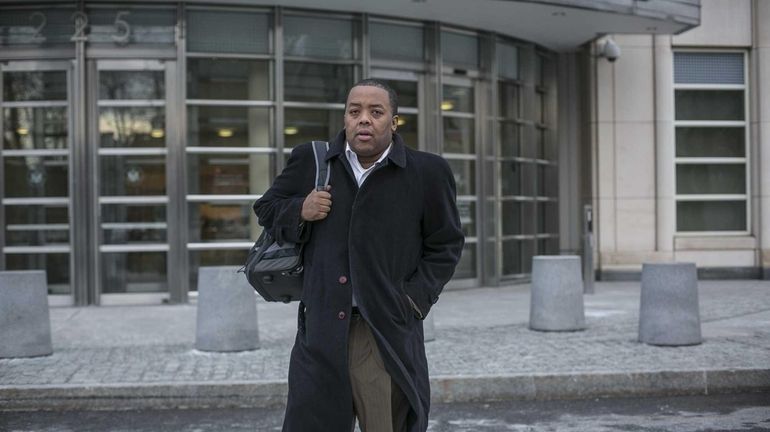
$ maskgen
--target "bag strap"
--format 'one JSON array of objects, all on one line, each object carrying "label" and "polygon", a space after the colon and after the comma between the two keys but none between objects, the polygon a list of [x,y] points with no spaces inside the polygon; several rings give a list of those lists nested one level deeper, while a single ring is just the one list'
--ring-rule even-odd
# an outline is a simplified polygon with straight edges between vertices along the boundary
[{"label": "bag strap", "polygon": [[312,141],[315,158],[316,174],[315,186],[316,190],[324,190],[326,185],[328,185],[330,176],[330,163],[325,161],[329,146],[329,143],[325,141]]}]

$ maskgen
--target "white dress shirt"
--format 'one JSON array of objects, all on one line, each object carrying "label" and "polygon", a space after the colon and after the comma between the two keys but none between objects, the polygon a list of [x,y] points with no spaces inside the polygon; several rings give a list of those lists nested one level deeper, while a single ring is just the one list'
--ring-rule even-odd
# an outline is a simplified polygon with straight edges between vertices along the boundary
[{"label": "white dress shirt", "polygon": [[365,180],[378,164],[386,158],[391,150],[392,146],[392,142],[382,154],[378,160],[368,168],[364,168],[359,161],[356,153],[351,149],[350,144],[346,142],[345,154],[350,164],[359,187],[362,185]]}]

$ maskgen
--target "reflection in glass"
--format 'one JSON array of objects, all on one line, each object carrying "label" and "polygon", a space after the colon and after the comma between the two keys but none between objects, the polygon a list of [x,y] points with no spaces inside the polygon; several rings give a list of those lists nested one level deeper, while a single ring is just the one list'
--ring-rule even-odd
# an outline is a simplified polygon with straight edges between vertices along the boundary
[{"label": "reflection in glass", "polygon": [[474,92],[472,87],[457,86],[449,85],[443,85],[443,97],[440,110],[448,112],[457,112],[472,113],[475,111],[474,106]]},{"label": "reflection in glass", "polygon": [[394,24],[373,21],[369,23],[369,31],[371,51],[372,58],[414,62],[424,62],[424,52],[423,31],[422,27]]},{"label": "reflection in glass", "polygon": [[4,185],[5,197],[61,197],[68,196],[68,161],[66,156],[26,156],[22,157],[4,157]]},{"label": "reflection in glass", "polygon": [[498,104],[499,116],[509,119],[517,119],[520,117],[519,108],[519,85],[502,82],[498,86]]},{"label": "reflection in glass", "polygon": [[5,206],[5,244],[11,246],[69,245],[69,215],[67,206],[37,205],[15,206]]},{"label": "reflection in glass", "polygon": [[399,107],[405,107],[418,108],[418,84],[416,81],[394,80],[385,80],[388,85],[396,92],[398,100]]},{"label": "reflection in glass", "polygon": [[344,126],[343,121],[344,111],[339,110],[295,109],[286,108],[285,111],[285,123],[284,134],[286,147],[293,147],[299,144],[315,140],[329,140],[335,136]]},{"label": "reflection in glass", "polygon": [[285,15],[284,20],[284,53],[288,56],[353,59],[353,32],[352,21],[348,19],[329,18],[317,16],[299,16]]},{"label": "reflection in glass", "polygon": [[193,250],[189,251],[190,263],[190,291],[198,291],[198,269],[202,266],[229,266],[238,267],[242,266],[246,259],[248,253],[248,249],[224,249],[220,250]]},{"label": "reflection in glass", "polygon": [[476,195],[475,180],[475,160],[468,160],[446,159],[453,173],[456,184],[457,192],[458,195]]},{"label": "reflection in glass", "polygon": [[68,128],[67,109],[62,107],[41,108],[7,108],[3,110],[3,148],[16,150],[39,149],[63,149],[68,148]]},{"label": "reflection in glass", "polygon": [[469,35],[446,31],[441,31],[441,46],[442,56],[444,63],[473,70],[477,69],[479,64],[479,54],[481,51],[479,48],[478,38],[474,35]]},{"label": "reflection in glass", "polygon": [[[75,7],[57,7],[43,6],[32,6],[32,8],[16,9],[4,9],[0,15],[0,46],[27,46],[36,49],[51,47],[64,44],[72,46],[71,38],[75,31],[75,23],[71,16],[75,11]],[[45,26],[39,26],[45,19]],[[70,2],[72,6],[76,4]],[[24,2],[15,2],[21,4]]]},{"label": "reflection in glass", "polygon": [[100,139],[100,147],[165,147],[166,126],[165,121],[165,109],[161,107],[110,107],[100,109],[99,127]]},{"label": "reflection in glass", "polygon": [[269,62],[260,60],[229,59],[191,58],[187,64],[187,98],[193,99],[242,100],[270,100],[270,83]]},{"label": "reflection in glass", "polygon": [[444,153],[475,154],[475,138],[474,119],[447,117],[443,117]]},{"label": "reflection in glass", "polygon": [[537,205],[538,210],[537,225],[537,232],[539,233],[558,234],[558,203],[553,201],[548,202],[539,202]]},{"label": "reflection in glass", "polygon": [[101,155],[100,162],[101,196],[149,195],[165,195],[166,189],[165,166],[165,156],[123,156]]},{"label": "reflection in glass", "polygon": [[457,204],[460,220],[465,237],[466,236],[472,237],[477,235],[476,228],[476,201],[464,201],[458,201]]},{"label": "reflection in glass", "polygon": [[521,156],[519,147],[520,139],[520,128],[518,124],[511,122],[498,122],[498,131],[497,138],[500,157],[514,157]]},{"label": "reflection in glass", "polygon": [[416,115],[406,114],[399,114],[397,122],[397,132],[402,138],[407,146],[415,149],[419,149],[419,142],[418,119]]},{"label": "reflection in glass", "polygon": [[114,44],[120,46],[136,44],[163,44],[170,45],[175,43],[176,9],[172,8],[135,8],[122,6],[118,9],[113,7],[105,8],[89,8],[88,13],[88,43]]},{"label": "reflection in glass", "polygon": [[677,231],[744,231],[747,229],[746,222],[746,201],[679,201],[677,204]]},{"label": "reflection in glass", "polygon": [[521,178],[522,164],[514,161],[502,161],[500,164],[500,175],[501,179],[500,190],[502,196],[518,196],[522,195]]},{"label": "reflection in glass", "polygon": [[675,100],[676,120],[735,120],[739,121],[745,119],[744,106],[744,90],[675,90]]},{"label": "reflection in glass", "polygon": [[531,209],[531,206],[527,206],[524,202],[507,200],[500,203],[502,216],[501,221],[502,235],[506,236],[511,235],[516,235],[529,234],[524,231],[523,223],[522,221],[526,219],[531,219],[533,215],[531,213],[527,214],[526,211]]},{"label": "reflection in glass", "polygon": [[744,194],[746,191],[746,170],[744,164],[678,164],[676,168],[676,190],[677,194]]},{"label": "reflection in glass", "polygon": [[22,72],[3,72],[3,100],[7,102],[20,101],[67,101],[67,74],[63,71],[26,71]]},{"label": "reflection in glass", "polygon": [[274,155],[264,154],[192,154],[188,156],[189,193],[194,194],[260,194],[268,189],[275,174]]},{"label": "reflection in glass", "polygon": [[99,71],[99,100],[130,100],[134,99],[155,100],[165,100],[165,92],[164,71]]},{"label": "reflection in glass", "polygon": [[102,293],[131,293],[154,292],[167,292],[166,267],[166,252],[132,252],[128,253],[101,253],[102,271]]},{"label": "reflection in glass", "polygon": [[188,147],[198,146],[211,147],[271,147],[270,136],[270,108],[259,108],[212,106],[194,106],[188,105]]},{"label": "reflection in glass", "polygon": [[558,197],[558,172],[556,166],[552,165],[548,165],[538,164],[536,169],[538,174],[537,191],[537,196],[546,197]]},{"label": "reflection in glass", "polygon": [[286,101],[324,102],[329,103],[346,103],[348,89],[353,85],[353,66],[347,65],[321,64],[286,61],[284,67],[285,72],[284,77],[285,81],[284,88]]},{"label": "reflection in glass", "polygon": [[[239,202],[227,202],[225,203],[190,203],[190,242],[223,241],[250,241],[253,236],[250,232],[251,203]],[[262,233],[260,228],[257,233]]]},{"label": "reflection in glass", "polygon": [[[504,240],[502,243],[502,275],[517,275],[525,273],[522,263],[526,260],[531,260],[532,252],[531,240]],[[528,252],[530,256],[525,256]]]},{"label": "reflection in glass", "polygon": [[475,278],[477,274],[476,267],[476,263],[477,245],[474,243],[465,243],[460,260],[457,266],[453,277],[456,279]]},{"label": "reflection in glass", "polygon": [[560,250],[559,239],[557,238],[538,239],[538,255],[560,255]]},{"label": "reflection in glass", "polygon": [[744,157],[746,144],[745,139],[745,127],[676,127],[676,157]]},{"label": "reflection in glass", "polygon": [[51,253],[47,254],[5,254],[6,270],[12,271],[25,270],[46,270],[48,289],[48,294],[56,295],[71,294],[70,277],[70,265],[68,253]]},{"label": "reflection in glass", "polygon": [[165,243],[167,238],[166,205],[130,204],[104,204],[101,208],[103,243],[110,244]]}]

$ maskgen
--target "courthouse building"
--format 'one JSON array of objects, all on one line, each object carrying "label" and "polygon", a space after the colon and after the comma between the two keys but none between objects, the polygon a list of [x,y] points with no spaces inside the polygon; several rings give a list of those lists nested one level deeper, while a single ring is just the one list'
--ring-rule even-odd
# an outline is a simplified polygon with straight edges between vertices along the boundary
[{"label": "courthouse building", "polygon": [[22,1],[0,0],[0,157],[0,267],[5,270],[46,269],[51,304],[98,304],[184,302],[195,295],[199,266],[240,265],[261,230],[250,207],[285,165],[290,149],[302,142],[333,137],[341,127],[346,91],[357,80],[370,76],[388,80],[400,95],[399,130],[410,146],[443,155],[454,170],[466,245],[451,288],[501,285],[528,278],[533,254],[583,253],[584,205],[593,206],[594,264],[599,278],[637,278],[643,261],[696,261],[704,276],[766,278],[770,267],[770,13],[770,2],[759,0],[579,0],[502,1],[486,0],[344,0]]}]

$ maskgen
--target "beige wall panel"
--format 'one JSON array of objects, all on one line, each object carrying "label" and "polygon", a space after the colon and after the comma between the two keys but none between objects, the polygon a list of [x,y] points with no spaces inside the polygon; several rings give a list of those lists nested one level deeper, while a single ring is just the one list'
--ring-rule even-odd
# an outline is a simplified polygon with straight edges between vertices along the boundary
[{"label": "beige wall panel", "polygon": [[627,269],[635,269],[640,270],[643,263],[650,262],[660,263],[663,262],[673,262],[673,252],[647,251],[620,251],[614,252],[601,253],[603,269],[620,269],[621,267]]},{"label": "beige wall panel", "polygon": [[756,254],[754,250],[731,250],[727,251],[674,251],[676,261],[681,262],[693,262],[699,267],[751,267],[756,266],[755,259]]},{"label": "beige wall panel", "polygon": [[701,25],[680,35],[674,36],[672,45],[679,46],[734,46],[738,47],[751,45],[752,41],[751,28],[751,0],[701,0]]},{"label": "beige wall panel", "polygon": [[597,92],[596,97],[597,111],[596,113],[598,122],[611,122],[615,120],[614,105],[614,94],[615,66],[605,59],[599,58],[596,63],[596,68]]},{"label": "beige wall panel", "polygon": [[757,247],[757,243],[756,238],[748,236],[710,236],[700,237],[680,236],[675,239],[675,246],[677,250],[728,250],[726,249],[740,250],[753,249]]},{"label": "beige wall panel", "polygon": [[598,238],[597,247],[600,252],[610,252],[616,250],[616,224],[615,220],[616,208],[616,200],[613,198],[600,198],[596,200],[598,207],[598,215],[599,219],[597,224],[598,234]]},{"label": "beige wall panel", "polygon": [[755,56],[757,78],[751,81],[757,86],[754,90],[757,96],[757,111],[755,117],[757,121],[754,128],[755,146],[758,150],[759,161],[759,189],[752,192],[759,196],[759,231],[762,253],[762,266],[770,269],[770,1],[762,0],[757,2],[755,22],[766,24],[757,26],[756,37],[756,46],[753,52]]},{"label": "beige wall panel", "polygon": [[616,207],[616,233],[617,239],[616,243],[618,251],[653,251],[655,248],[655,202],[653,198],[645,199],[624,199],[622,198],[617,200]]},{"label": "beige wall panel", "polygon": [[652,47],[653,43],[653,35],[623,34],[616,34],[612,36],[616,43],[622,47]]},{"label": "beige wall panel", "polygon": [[[615,127],[615,196],[619,198],[655,198],[655,131],[653,122],[646,123],[617,123]],[[653,231],[648,235],[655,236],[653,225]]]},{"label": "beige wall panel", "polygon": [[621,45],[622,55],[614,64],[615,71],[614,76],[615,89],[614,93],[615,121],[646,122],[654,121],[654,85],[653,52],[651,47],[630,47]]}]

